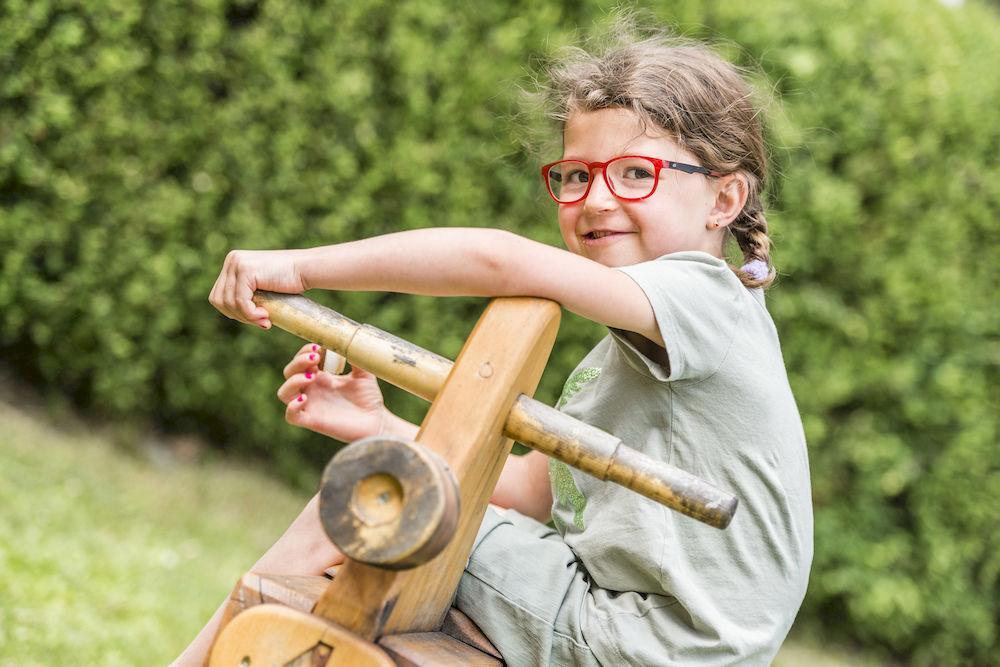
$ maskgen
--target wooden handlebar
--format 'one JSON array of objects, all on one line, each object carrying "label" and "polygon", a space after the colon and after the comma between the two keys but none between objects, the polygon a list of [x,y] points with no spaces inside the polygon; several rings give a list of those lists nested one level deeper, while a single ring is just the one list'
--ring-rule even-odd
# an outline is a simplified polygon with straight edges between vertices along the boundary
[{"label": "wooden handlebar", "polygon": [[[694,519],[720,529],[728,526],[738,505],[737,498],[678,468],[656,460],[624,444],[614,436],[521,394],[514,403],[505,423],[505,435],[549,456],[564,462],[602,480],[612,481]],[[308,341],[313,341],[345,357],[348,361],[417,396],[432,402],[444,384],[454,362],[369,325],[359,324],[328,308],[299,295],[282,294],[258,290],[254,297],[255,303],[266,309],[272,322],[279,327]],[[485,363],[479,372],[485,374],[493,371]]]}]

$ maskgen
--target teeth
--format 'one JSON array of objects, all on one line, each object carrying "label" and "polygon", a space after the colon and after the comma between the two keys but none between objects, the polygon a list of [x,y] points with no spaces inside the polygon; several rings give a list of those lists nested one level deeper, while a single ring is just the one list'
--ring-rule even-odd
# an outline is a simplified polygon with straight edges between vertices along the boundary
[{"label": "teeth", "polygon": [[593,239],[598,239],[611,234],[613,232],[605,231],[595,231],[588,234],[589,237]]}]

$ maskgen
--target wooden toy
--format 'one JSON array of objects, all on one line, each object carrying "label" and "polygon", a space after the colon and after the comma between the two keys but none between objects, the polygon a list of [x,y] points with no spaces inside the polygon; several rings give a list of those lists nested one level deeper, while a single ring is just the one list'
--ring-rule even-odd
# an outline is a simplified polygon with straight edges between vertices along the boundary
[{"label": "wooden toy", "polygon": [[347,559],[331,578],[246,574],[234,589],[208,661],[210,666],[247,667],[262,666],[501,665],[502,658],[472,622],[450,606],[489,500],[514,440],[602,479],[622,485],[668,507],[717,528],[726,528],[737,508],[736,498],[685,472],[632,449],[617,438],[532,399],[556,335],[561,310],[555,302],[534,298],[497,298],[487,307],[454,363],[385,332],[356,322],[301,296],[258,292],[254,301],[267,309],[273,324],[335,352],[381,378],[433,403],[414,442],[394,437],[369,437],[342,448],[326,467],[320,488],[320,517],[325,530]]}]

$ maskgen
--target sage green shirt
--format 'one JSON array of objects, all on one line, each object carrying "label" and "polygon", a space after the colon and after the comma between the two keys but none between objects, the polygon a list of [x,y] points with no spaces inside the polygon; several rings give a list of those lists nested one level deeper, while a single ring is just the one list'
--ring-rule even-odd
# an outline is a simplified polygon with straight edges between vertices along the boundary
[{"label": "sage green shirt", "polygon": [[666,349],[667,363],[659,363],[645,356],[619,332],[614,331],[589,353],[568,380],[559,406],[564,412],[618,436],[629,445],[702,478],[740,498],[738,510],[727,530],[718,530],[671,511],[617,485],[601,481],[553,460],[550,465],[554,499],[553,522],[581,563],[591,584],[581,614],[583,634],[597,658],[605,665],[769,664],[790,628],[805,593],[812,554],[812,509],[806,448],[800,418],[787,379],[775,326],[765,307],[762,289],[746,289],[722,260],[700,252],[682,252],[621,269],[641,287],[653,307]]}]

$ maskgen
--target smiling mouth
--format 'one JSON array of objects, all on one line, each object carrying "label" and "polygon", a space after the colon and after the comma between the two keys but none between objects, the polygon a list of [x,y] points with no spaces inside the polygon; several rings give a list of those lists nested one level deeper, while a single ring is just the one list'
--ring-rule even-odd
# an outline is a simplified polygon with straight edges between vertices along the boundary
[{"label": "smiling mouth", "polygon": [[609,243],[613,243],[616,239],[629,234],[626,232],[622,232],[603,230],[595,230],[581,236],[581,238],[584,245],[601,245]]}]

